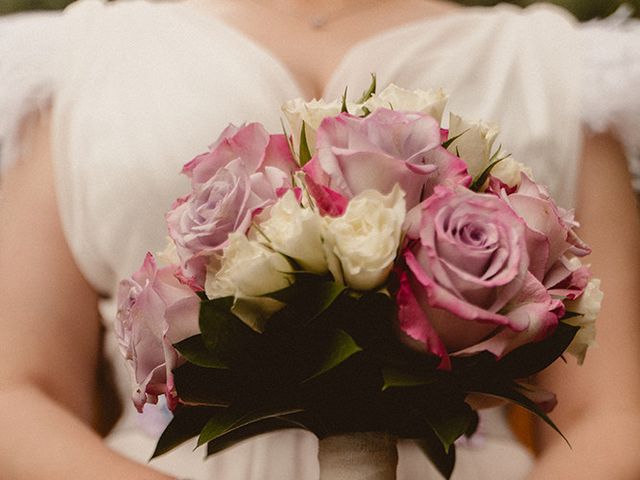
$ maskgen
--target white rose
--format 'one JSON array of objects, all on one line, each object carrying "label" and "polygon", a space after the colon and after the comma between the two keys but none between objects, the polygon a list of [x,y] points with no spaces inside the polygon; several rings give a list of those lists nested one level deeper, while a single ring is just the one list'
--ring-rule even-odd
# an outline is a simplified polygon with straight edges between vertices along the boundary
[{"label": "white rose", "polygon": [[397,184],[392,191],[386,196],[375,190],[365,190],[350,200],[344,215],[334,218],[326,217],[327,229],[326,239],[329,250],[338,258],[342,272],[333,272],[334,267],[330,262],[330,268],[336,279],[343,277],[346,284],[357,290],[371,290],[383,284],[391,270],[396,257],[401,235],[401,229],[406,213],[404,193]]},{"label": "white rose", "polygon": [[596,332],[595,321],[600,311],[602,302],[604,295],[600,289],[601,279],[591,279],[587,285],[583,293],[578,299],[567,302],[566,307],[568,311],[579,313],[582,315],[565,321],[569,324],[580,327],[576,335],[566,351],[577,358],[579,364],[583,363],[588,348],[596,344],[595,340]]},{"label": "white rose", "polygon": [[482,122],[476,123],[471,123],[456,115],[451,112],[449,124],[449,138],[453,138],[460,135],[447,149],[455,154],[459,151],[459,156],[467,163],[469,174],[474,178],[481,174],[488,166],[491,155],[493,144],[499,132],[497,126]]},{"label": "white rose", "polygon": [[511,187],[514,187],[520,184],[521,180],[521,173],[525,173],[529,178],[533,178],[533,173],[529,167],[509,157],[507,157],[496,165],[491,171],[491,175],[497,178]]},{"label": "white rose", "polygon": [[391,84],[378,94],[375,94],[362,105],[371,111],[381,108],[390,108],[397,111],[414,111],[423,113],[431,116],[440,122],[448,99],[447,95],[442,89],[425,91],[421,90],[410,91],[397,86],[393,84]]},{"label": "white rose", "polygon": [[342,105],[341,101],[326,102],[323,100],[314,100],[307,102],[299,98],[285,102],[281,108],[289,125],[290,131],[293,137],[293,148],[298,151],[300,143],[302,126],[304,120],[306,138],[310,153],[313,155],[315,150],[316,138],[316,132],[321,123],[324,118],[335,116],[340,113]]},{"label": "white rose", "polygon": [[161,251],[156,253],[155,257],[159,265],[163,266],[176,265],[180,265],[180,260],[178,256],[176,247],[174,242],[172,238],[167,235],[165,248]]},{"label": "white rose", "polygon": [[[328,269],[322,243],[322,231],[323,223],[321,217],[311,209],[302,207],[298,202],[294,192],[290,190],[269,209],[258,217],[260,233],[255,234],[258,241],[268,244],[275,250],[296,260],[304,270],[316,273],[326,273]],[[260,221],[262,217],[267,217],[264,221]]]},{"label": "white rose", "polygon": [[260,296],[285,288],[291,284],[292,280],[289,274],[291,267],[288,261],[280,254],[275,252],[258,242],[247,239],[243,234],[235,232],[229,235],[229,242],[223,252],[220,268],[215,265],[208,269],[205,284],[205,293],[209,299],[234,296],[235,300],[232,311],[248,325],[258,331],[263,331],[264,321],[281,308],[283,304],[272,299]]}]

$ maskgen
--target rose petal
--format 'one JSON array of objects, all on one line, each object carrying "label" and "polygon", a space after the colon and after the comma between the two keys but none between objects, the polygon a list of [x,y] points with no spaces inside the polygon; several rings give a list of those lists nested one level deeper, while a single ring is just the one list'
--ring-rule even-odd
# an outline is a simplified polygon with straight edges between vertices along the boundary
[{"label": "rose petal", "polygon": [[490,339],[468,348],[459,353],[473,353],[485,350],[489,351],[498,357],[501,357],[519,346],[544,339],[554,331],[560,318],[564,315],[564,306],[560,300],[553,299],[544,287],[533,275],[529,273],[523,287],[507,308],[505,314],[509,319],[511,328],[502,330]]},{"label": "rose petal", "polygon": [[398,306],[398,324],[401,331],[412,339],[420,343],[424,350],[441,358],[438,368],[445,370],[451,370],[450,360],[446,349],[435,330],[434,330],[419,304],[410,286],[406,273],[400,275],[400,287],[396,295],[396,302]]},{"label": "rose petal", "polygon": [[348,202],[347,198],[325,186],[316,183],[311,175],[307,175],[305,178],[305,182],[308,190],[320,212],[321,215],[336,217],[343,215],[346,210]]},{"label": "rose petal", "polygon": [[409,251],[405,251],[404,258],[407,265],[417,281],[424,289],[427,301],[430,306],[436,308],[443,309],[465,320],[490,323],[497,325],[509,325],[510,321],[506,316],[488,311],[464,301],[454,295],[434,282],[434,280],[425,274],[413,253]]}]

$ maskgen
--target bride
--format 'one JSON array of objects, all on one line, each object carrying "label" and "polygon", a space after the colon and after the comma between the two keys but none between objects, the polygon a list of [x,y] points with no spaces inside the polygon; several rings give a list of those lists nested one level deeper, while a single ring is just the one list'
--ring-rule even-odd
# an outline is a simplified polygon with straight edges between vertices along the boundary
[{"label": "bride", "polygon": [[[454,479],[640,479],[640,382],[639,225],[623,151],[614,133],[634,131],[628,123],[640,113],[620,90],[629,55],[638,71],[637,34],[590,26],[587,33],[555,7],[461,8],[446,2],[427,0],[192,0],[171,2],[79,0],[62,14],[39,22],[37,30],[0,25],[0,133],[3,173],[0,207],[0,425],[0,463],[3,479],[83,479],[317,479],[316,438],[303,431],[283,431],[258,437],[203,461],[190,444],[147,464],[166,414],[162,408],[149,409],[139,418],[128,400],[128,380],[112,332],[117,281],[133,273],[146,250],[161,250],[165,237],[163,214],[187,186],[177,173],[182,164],[204,149],[229,122],[261,121],[273,132],[280,131],[279,105],[292,97],[337,99],[346,85],[357,94],[367,86],[372,70],[383,85],[393,82],[408,88],[444,87],[451,95],[451,111],[502,125],[501,142],[519,160],[529,164],[561,204],[577,207],[581,236],[593,247],[592,270],[603,282],[606,299],[599,321],[598,344],[580,369],[572,362],[555,366],[537,381],[558,394],[559,405],[552,417],[572,443],[571,451],[553,431],[539,430],[540,456],[533,461],[510,433],[500,408],[483,412],[477,438],[460,446]],[[91,428],[102,407],[95,392],[105,388],[95,377],[102,354],[112,363],[124,410],[113,430],[103,439]],[[425,458],[410,442],[400,444],[399,479],[438,478]],[[611,56],[627,59],[602,67],[592,60],[595,42],[604,43]]]}]

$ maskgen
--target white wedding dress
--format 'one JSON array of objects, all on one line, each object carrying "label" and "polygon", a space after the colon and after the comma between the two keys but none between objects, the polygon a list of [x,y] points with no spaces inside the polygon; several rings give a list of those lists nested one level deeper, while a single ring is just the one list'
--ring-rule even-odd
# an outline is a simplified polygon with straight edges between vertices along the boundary
[{"label": "white wedding dress", "polygon": [[[146,251],[160,251],[165,245],[164,215],[174,199],[186,193],[187,181],[178,174],[182,165],[207,147],[229,122],[261,121],[273,132],[280,132],[279,108],[282,102],[301,95],[298,86],[284,65],[237,30],[185,3],[151,3],[141,0],[107,3],[97,0],[81,0],[61,14],[0,19],[0,138],[4,168],[17,156],[16,132],[21,118],[31,110],[51,100],[53,115],[53,150],[60,211],[64,230],[77,264],[94,287],[104,295],[100,306],[107,330],[111,331],[115,310],[114,294],[119,280],[137,269]],[[451,95],[450,109],[467,117],[499,123],[503,129],[499,141],[517,159],[531,165],[538,179],[549,186],[558,201],[570,207],[575,195],[582,121],[601,129],[614,122],[630,136],[629,122],[640,120],[638,97],[622,100],[623,82],[640,81],[640,28],[594,24],[579,28],[568,15],[553,7],[518,8],[504,5],[494,8],[468,8],[445,16],[423,20],[373,36],[353,47],[336,70],[323,95],[329,99],[340,97],[345,86],[357,94],[368,86],[370,72],[376,72],[381,85],[391,82],[409,88],[444,87]],[[260,436],[207,459],[190,443],[152,462],[155,467],[175,475],[200,480],[316,480],[318,475],[316,438],[310,433],[292,430]],[[500,409],[483,413],[477,437],[460,445],[454,479],[523,479],[532,464],[531,456],[513,439]],[[139,417],[129,400],[130,384],[114,338],[107,332],[105,352],[113,364],[125,411],[106,441],[113,448],[141,462],[147,462],[167,413],[161,408],[151,408]],[[398,477],[406,480],[440,478],[420,451],[409,442],[400,442]]]}]

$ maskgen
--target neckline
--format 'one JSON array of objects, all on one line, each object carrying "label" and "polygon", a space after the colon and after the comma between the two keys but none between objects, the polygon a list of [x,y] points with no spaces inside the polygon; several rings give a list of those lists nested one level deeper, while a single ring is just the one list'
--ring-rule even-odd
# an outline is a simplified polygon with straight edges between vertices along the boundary
[{"label": "neckline", "polygon": [[[204,9],[198,4],[186,1],[174,3],[166,3],[165,6],[175,7],[186,18],[199,25],[207,34],[212,35],[220,28],[233,37],[241,44],[248,48],[267,65],[274,69],[279,77],[295,92],[297,96],[307,100],[305,90],[291,70],[280,58],[267,47],[252,38],[236,27]],[[404,35],[418,28],[428,28],[438,24],[450,22],[476,14],[480,14],[497,7],[514,7],[507,4],[500,4],[493,7],[478,6],[460,7],[449,12],[425,17],[395,26],[372,34],[353,43],[345,52],[335,66],[322,90],[320,97],[325,99],[328,92],[334,91],[334,84],[349,65],[351,59],[359,53],[368,50],[376,43]]]}]

